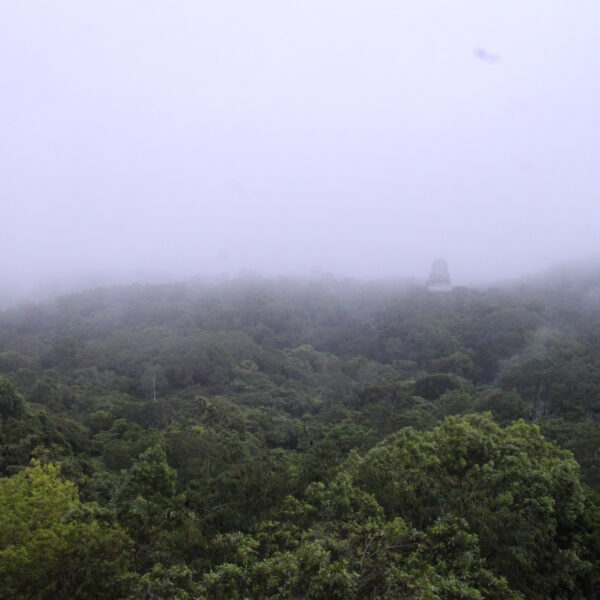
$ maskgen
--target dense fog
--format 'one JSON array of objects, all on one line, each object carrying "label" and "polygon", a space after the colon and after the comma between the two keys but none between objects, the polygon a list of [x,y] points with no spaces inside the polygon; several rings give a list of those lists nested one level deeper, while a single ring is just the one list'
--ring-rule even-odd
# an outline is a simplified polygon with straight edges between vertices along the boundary
[{"label": "dense fog", "polygon": [[0,71],[2,75],[0,157],[2,232],[0,236],[0,284],[5,298],[48,287],[57,289],[136,280],[161,281],[197,276],[232,276],[249,271],[270,276],[332,273],[337,277],[426,279],[433,258],[445,257],[455,284],[520,277],[561,262],[598,257],[599,181],[598,177],[600,57],[597,38],[600,3],[536,2],[284,2],[2,2],[0,6]]},{"label": "dense fog", "polygon": [[238,600],[410,598],[512,600],[600,600],[600,64],[598,0],[561,1],[333,0],[0,0],[0,599],[45,600]]}]

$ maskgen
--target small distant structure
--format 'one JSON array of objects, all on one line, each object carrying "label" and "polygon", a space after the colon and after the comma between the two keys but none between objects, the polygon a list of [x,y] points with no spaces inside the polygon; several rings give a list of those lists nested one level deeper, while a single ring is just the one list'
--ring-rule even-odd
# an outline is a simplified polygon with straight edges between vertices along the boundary
[{"label": "small distant structure", "polygon": [[448,270],[448,266],[446,260],[439,258],[434,261],[431,268],[431,273],[426,285],[428,291],[434,293],[446,293],[452,291],[452,286]]}]

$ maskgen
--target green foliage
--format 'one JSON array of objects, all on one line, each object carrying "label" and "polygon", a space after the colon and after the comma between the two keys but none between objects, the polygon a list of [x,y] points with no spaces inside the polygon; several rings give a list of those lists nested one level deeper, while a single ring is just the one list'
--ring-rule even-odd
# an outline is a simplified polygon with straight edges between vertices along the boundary
[{"label": "green foliage", "polygon": [[[600,518],[597,494],[600,490],[600,312],[588,301],[595,282],[559,287],[454,291],[442,297],[388,283],[366,284],[331,280],[317,282],[272,281],[142,286],[92,291],[0,314],[0,454],[0,516],[0,598],[352,598],[593,599],[599,597]],[[559,450],[541,434],[574,454]]]},{"label": "green foliage", "polygon": [[494,388],[485,391],[481,394],[477,407],[479,411],[490,412],[499,424],[506,425],[513,421],[521,419],[530,420],[534,414],[533,408],[530,404],[523,400],[515,390],[505,391]]},{"label": "green foliage", "polygon": [[600,353],[586,344],[577,343],[558,332],[546,330],[540,333],[532,344],[505,364],[499,380],[505,390],[515,389],[532,407],[538,421],[550,416],[561,416],[570,420],[597,418],[600,414]]},{"label": "green foliage", "polygon": [[184,565],[178,565],[167,567],[160,563],[152,565],[152,569],[142,575],[132,574],[126,578],[128,593],[125,600],[137,600],[141,598],[145,600],[191,600],[198,597],[195,592],[197,585],[193,582],[192,571]]},{"label": "green foliage", "polygon": [[12,474],[27,466],[33,457],[48,461],[66,461],[73,457],[74,452],[81,452],[89,447],[89,439],[86,429],[74,420],[66,417],[62,414],[49,414],[44,411],[35,410],[24,412],[19,420],[11,419],[0,423],[0,473],[7,475]]},{"label": "green foliage", "polygon": [[427,375],[418,379],[414,385],[414,393],[428,400],[435,400],[448,391],[459,389],[462,383],[458,377],[447,374],[437,374]]},{"label": "green foliage", "polygon": [[321,483],[309,485],[306,504],[290,497],[285,503],[278,522],[265,522],[259,526],[256,537],[232,534],[215,539],[216,553],[222,561],[203,578],[204,597],[210,599],[248,597],[266,599],[298,597],[351,599],[388,597],[423,598],[465,598],[516,599],[521,597],[509,589],[505,582],[486,569],[480,557],[476,537],[466,531],[466,523],[443,519],[424,532],[409,527],[401,518],[386,520],[382,509],[372,496],[354,486],[348,474],[340,474],[327,486]]},{"label": "green foliage", "polygon": [[43,376],[35,385],[29,396],[29,401],[46,406],[53,410],[61,410],[65,408],[65,399],[61,389],[57,382],[57,376],[54,372]]},{"label": "green foliage", "polygon": [[471,416],[463,419],[450,418],[429,432],[401,431],[376,447],[355,468],[355,481],[377,498],[389,516],[400,515],[417,528],[431,527],[439,519],[449,515],[466,520],[470,529],[478,535],[483,553],[489,565],[529,598],[557,598],[569,593],[569,598],[584,598],[582,590],[593,569],[581,549],[585,534],[585,493],[579,481],[578,467],[570,454],[545,441],[536,427],[520,422],[502,430],[486,416]]},{"label": "green foliage", "polygon": [[24,410],[22,397],[16,390],[10,381],[6,378],[0,376],[0,416],[2,419],[15,418],[20,418]]},{"label": "green foliage", "polygon": [[11,478],[0,478],[0,597],[13,600],[62,599],[78,598],[85,599],[115,597],[121,593],[118,577],[127,569],[130,543],[123,531],[110,520],[110,515],[99,513],[94,505],[80,505],[74,484],[60,480],[58,466],[36,464]]}]

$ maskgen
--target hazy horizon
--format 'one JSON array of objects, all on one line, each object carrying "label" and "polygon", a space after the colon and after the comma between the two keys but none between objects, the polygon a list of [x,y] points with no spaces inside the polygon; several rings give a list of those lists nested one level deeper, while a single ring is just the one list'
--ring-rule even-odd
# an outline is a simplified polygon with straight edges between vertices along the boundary
[{"label": "hazy horizon", "polygon": [[21,295],[44,288],[77,288],[133,281],[169,281],[250,271],[267,276],[308,276],[318,270],[340,277],[426,279],[433,259],[445,257],[454,283],[489,282],[536,273],[559,263],[599,258],[600,195],[600,43],[597,39],[600,4],[508,1],[446,3],[439,0],[415,4],[391,2],[190,2],[3,2],[0,6],[0,71],[2,75],[0,157],[2,184],[2,234],[0,238],[0,296]]}]

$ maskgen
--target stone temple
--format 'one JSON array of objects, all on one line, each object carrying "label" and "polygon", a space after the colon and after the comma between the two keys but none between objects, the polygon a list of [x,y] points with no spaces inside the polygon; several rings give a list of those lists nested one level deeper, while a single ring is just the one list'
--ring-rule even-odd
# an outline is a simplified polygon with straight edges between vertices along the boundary
[{"label": "stone temple", "polygon": [[447,263],[445,260],[440,258],[435,260],[432,265],[430,276],[426,285],[428,291],[438,293],[450,292],[452,288],[451,280],[450,280]]}]

